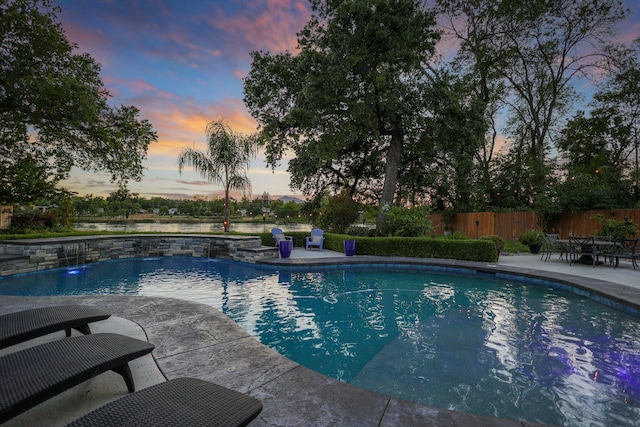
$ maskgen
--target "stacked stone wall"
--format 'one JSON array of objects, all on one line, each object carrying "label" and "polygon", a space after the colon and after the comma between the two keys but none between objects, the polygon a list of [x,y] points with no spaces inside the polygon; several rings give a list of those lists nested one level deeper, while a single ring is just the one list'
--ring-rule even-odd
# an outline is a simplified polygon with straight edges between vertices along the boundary
[{"label": "stacked stone wall", "polygon": [[175,256],[180,257],[204,257],[219,258],[253,263],[261,259],[278,257],[277,249],[272,247],[263,247],[259,237],[247,236],[197,235],[122,235],[120,236],[90,236],[53,239],[38,239],[5,241],[0,244],[0,276],[24,273],[60,267],[70,267],[103,261],[141,257]]}]

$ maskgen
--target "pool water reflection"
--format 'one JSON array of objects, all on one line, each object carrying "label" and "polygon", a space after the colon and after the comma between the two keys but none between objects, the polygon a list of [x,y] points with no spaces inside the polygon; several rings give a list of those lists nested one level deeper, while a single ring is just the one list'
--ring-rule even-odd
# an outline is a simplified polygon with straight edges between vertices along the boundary
[{"label": "pool water reflection", "polygon": [[601,425],[633,426],[640,417],[640,325],[638,319],[572,293],[514,281],[504,281],[479,275],[447,275],[426,269],[386,268],[313,269],[306,273],[214,260],[175,258],[162,258],[93,264],[76,271],[61,269],[0,280],[0,294],[22,295],[131,294],[174,297],[201,302],[220,309],[260,341],[297,362],[332,377],[393,396],[430,405],[472,413],[566,426]]}]

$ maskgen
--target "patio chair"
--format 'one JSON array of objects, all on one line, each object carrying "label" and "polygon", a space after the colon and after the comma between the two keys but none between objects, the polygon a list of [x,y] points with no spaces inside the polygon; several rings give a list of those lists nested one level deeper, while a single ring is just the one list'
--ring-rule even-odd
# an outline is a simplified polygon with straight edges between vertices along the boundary
[{"label": "patio chair", "polygon": [[89,323],[107,319],[111,314],[94,307],[78,305],[62,305],[42,307],[5,314],[0,316],[0,349],[55,332],[65,330],[67,338],[71,336],[71,329],[75,329],[84,334],[91,334]]},{"label": "patio chair", "polygon": [[640,259],[640,239],[624,239],[619,242],[615,249],[615,253],[611,256],[615,259],[615,267],[617,268],[619,264],[619,259],[629,259],[632,263],[633,269],[636,270],[638,263],[638,259]]},{"label": "patio chair", "polygon": [[188,426],[246,426],[262,411],[262,403],[253,397],[203,380],[191,378],[178,378],[152,386],[128,395],[95,410],[71,423],[66,427],[96,427],[127,426],[131,427]]},{"label": "patio chair", "polygon": [[154,345],[144,341],[113,333],[97,333],[99,334],[82,335],[48,342],[8,354],[0,357],[0,372],[2,376],[0,383],[0,424],[53,397],[104,372],[112,370],[122,376],[129,392],[133,392],[135,388],[128,362],[149,353],[154,349]]},{"label": "patio chair", "polygon": [[559,234],[549,234],[543,233],[542,237],[543,241],[541,252],[542,252],[541,259],[542,260],[544,259],[545,262],[550,258],[552,254],[559,254],[559,259],[561,259],[569,252],[566,246],[557,242],[559,238]]},{"label": "patio chair", "polygon": [[[594,235],[594,241],[597,248],[599,258],[601,255],[605,264],[607,263],[607,259],[609,259],[609,264],[613,266],[615,257],[614,256],[616,251],[617,243],[613,243],[615,239],[611,236],[604,236]],[[598,242],[613,242],[607,245],[602,244],[598,244]]]},{"label": "patio chair", "polygon": [[293,241],[293,237],[291,236],[286,236],[282,230],[283,229],[277,228],[271,228],[272,236],[275,242],[275,246],[279,246],[279,242],[282,240],[288,240]]},{"label": "patio chair", "polygon": [[306,241],[305,248],[308,251],[311,246],[315,246],[319,247],[319,250],[322,251],[323,247],[324,236],[323,235],[324,231],[321,229],[315,228],[311,230],[311,236],[304,237]]}]

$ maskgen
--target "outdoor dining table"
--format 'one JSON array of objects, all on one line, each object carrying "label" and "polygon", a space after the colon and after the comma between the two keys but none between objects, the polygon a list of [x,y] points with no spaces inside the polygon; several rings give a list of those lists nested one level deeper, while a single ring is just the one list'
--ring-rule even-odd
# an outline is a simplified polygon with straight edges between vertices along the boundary
[{"label": "outdoor dining table", "polygon": [[[592,253],[594,252],[594,247],[596,254],[602,253],[603,254],[611,253],[614,248],[620,244],[618,242],[606,240],[595,240],[594,238],[593,245],[583,246],[581,253],[585,248],[587,253],[581,254],[580,259],[573,261],[576,263],[591,265],[602,265],[603,261],[598,261],[594,264]],[[571,239],[556,239],[556,244],[565,246],[569,255],[571,254]],[[584,239],[584,237],[580,237],[579,239]]]}]

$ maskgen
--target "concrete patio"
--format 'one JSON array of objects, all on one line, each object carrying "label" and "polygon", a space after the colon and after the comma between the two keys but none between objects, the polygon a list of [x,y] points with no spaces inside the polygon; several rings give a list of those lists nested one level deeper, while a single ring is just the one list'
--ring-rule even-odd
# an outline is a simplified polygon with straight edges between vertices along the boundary
[{"label": "concrete patio", "polygon": [[[174,299],[137,296],[21,297],[2,296],[0,314],[41,305],[73,302],[98,306],[113,313],[113,317],[93,327],[95,331],[115,331],[140,338],[146,338],[157,346],[151,355],[133,362],[131,366],[137,390],[170,378],[186,376],[205,379],[254,396],[263,402],[264,410],[250,426],[480,426],[532,426],[536,424],[473,415],[425,406],[379,394],[328,378],[281,356],[252,338],[225,315],[206,305]],[[640,306],[640,271],[634,271],[629,263],[616,268],[605,266],[596,267],[573,265],[557,260],[542,262],[538,256],[525,255],[501,256],[499,264],[474,263],[445,260],[424,260],[359,256],[347,257],[340,253],[296,248],[289,259],[271,259],[265,263],[295,266],[349,263],[415,263],[470,268],[483,271],[512,273],[539,279],[557,281],[579,287],[619,302],[628,310],[637,310]],[[98,406],[126,394],[126,388],[118,374],[107,372],[7,422],[5,426],[63,425]],[[61,333],[44,339],[55,339],[62,337]]]}]

